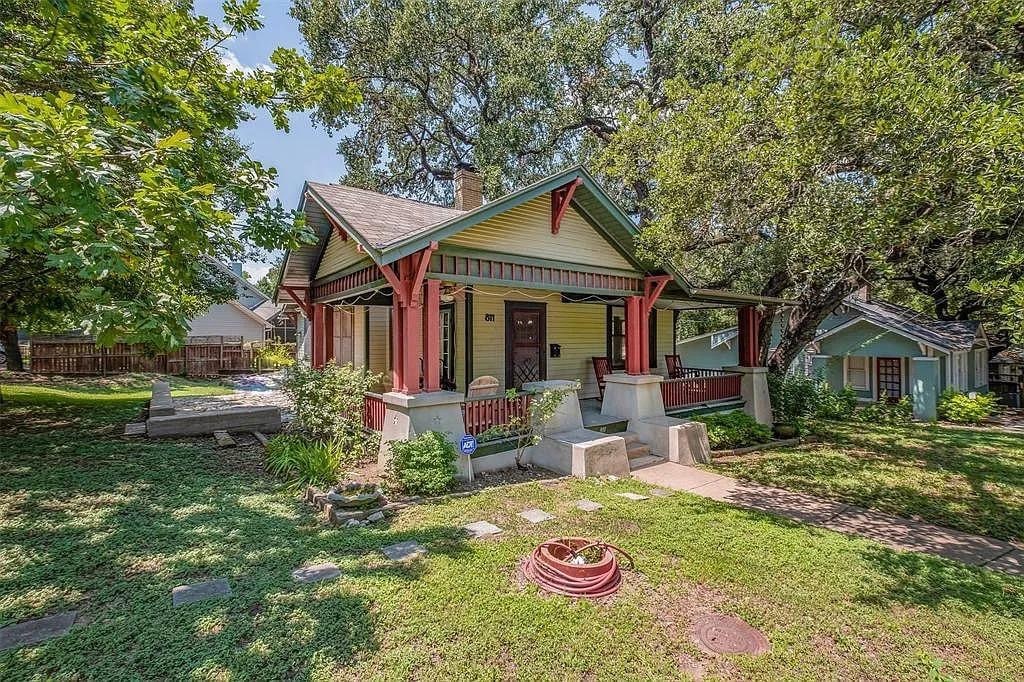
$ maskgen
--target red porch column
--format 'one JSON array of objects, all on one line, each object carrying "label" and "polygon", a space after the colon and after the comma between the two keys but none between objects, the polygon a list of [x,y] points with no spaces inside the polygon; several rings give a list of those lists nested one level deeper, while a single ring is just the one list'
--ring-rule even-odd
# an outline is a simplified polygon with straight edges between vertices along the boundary
[{"label": "red porch column", "polygon": [[440,281],[429,279],[424,282],[423,291],[424,300],[423,311],[423,337],[424,391],[440,391],[440,366],[441,362],[440,347]]},{"label": "red porch column", "polygon": [[334,326],[336,310],[332,307],[325,304],[323,317],[324,321],[323,328],[324,358],[323,365],[335,359]]},{"label": "red porch column", "polygon": [[[408,395],[420,393],[421,356],[422,312],[419,292],[413,289],[411,295],[407,295],[401,306],[401,323],[399,329],[399,345],[396,347],[402,357],[402,382],[400,390]],[[412,257],[405,257],[400,264],[401,277],[405,282],[415,282],[417,262]]]},{"label": "red porch column", "polygon": [[646,373],[646,367],[644,363],[644,357],[649,354],[645,350],[648,345],[644,342],[646,323],[646,316],[644,312],[644,300],[642,296],[633,296],[625,298],[626,347],[626,370],[629,375],[640,375]]},{"label": "red porch column", "polygon": [[759,327],[761,315],[754,306],[746,306],[738,309],[738,349],[739,367],[759,367],[760,346],[759,335]]},{"label": "red porch column", "polygon": [[402,308],[397,300],[393,299],[391,311],[390,326],[390,351],[392,370],[392,390],[397,391],[401,391],[404,384],[403,362],[401,334],[402,322]]},{"label": "red porch column", "polygon": [[318,368],[323,366],[325,362],[325,358],[324,335],[323,331],[325,322],[325,307],[321,304],[313,304],[311,324],[312,366]]}]

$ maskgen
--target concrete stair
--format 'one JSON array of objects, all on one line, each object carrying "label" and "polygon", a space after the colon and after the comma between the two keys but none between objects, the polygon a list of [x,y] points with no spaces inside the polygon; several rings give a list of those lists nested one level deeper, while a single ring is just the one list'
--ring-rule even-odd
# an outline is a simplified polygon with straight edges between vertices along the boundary
[{"label": "concrete stair", "polygon": [[638,434],[626,431],[615,435],[621,436],[625,441],[629,466],[631,471],[663,462],[663,458],[652,454],[649,447],[641,440]]}]

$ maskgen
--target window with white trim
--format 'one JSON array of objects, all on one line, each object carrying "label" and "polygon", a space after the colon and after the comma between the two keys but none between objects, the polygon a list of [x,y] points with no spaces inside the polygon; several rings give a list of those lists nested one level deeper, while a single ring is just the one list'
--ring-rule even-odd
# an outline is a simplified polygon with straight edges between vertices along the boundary
[{"label": "window with white trim", "polygon": [[975,377],[974,383],[976,388],[986,385],[988,380],[988,376],[987,349],[979,349],[974,351]]},{"label": "window with white trim", "polygon": [[847,356],[847,369],[845,383],[855,390],[870,390],[870,358],[861,356]]}]

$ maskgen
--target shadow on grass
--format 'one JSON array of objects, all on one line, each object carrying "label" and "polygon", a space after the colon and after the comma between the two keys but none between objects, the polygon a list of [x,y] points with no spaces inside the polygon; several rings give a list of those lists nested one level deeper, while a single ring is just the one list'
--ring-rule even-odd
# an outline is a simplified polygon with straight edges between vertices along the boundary
[{"label": "shadow on grass", "polygon": [[[374,593],[381,590],[398,592],[429,569],[430,556],[456,556],[465,550],[464,534],[456,527],[438,526],[402,531],[385,526],[345,529],[321,526],[310,510],[263,478],[224,472],[209,444],[94,439],[86,430],[64,429],[0,438],[5,457],[0,486],[0,546],[5,547],[5,567],[0,573],[0,626],[72,608],[80,612],[79,622],[68,636],[32,649],[0,653],[0,679],[28,666],[47,675],[76,675],[111,679],[128,674],[148,678],[180,675],[305,678],[313,667],[340,668],[376,646]],[[232,597],[171,608],[172,587],[225,577],[233,588]],[[299,584],[290,577],[294,568],[327,561],[340,565],[342,578],[319,584]],[[379,549],[404,540],[416,540],[430,549],[426,558],[405,565],[388,562]]]}]

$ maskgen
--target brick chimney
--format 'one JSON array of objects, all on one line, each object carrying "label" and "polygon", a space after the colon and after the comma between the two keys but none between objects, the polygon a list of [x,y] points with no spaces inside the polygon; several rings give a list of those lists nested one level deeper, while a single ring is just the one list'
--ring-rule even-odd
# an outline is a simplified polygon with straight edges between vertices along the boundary
[{"label": "brick chimney", "polygon": [[468,164],[460,164],[455,173],[454,183],[455,189],[455,209],[468,211],[479,207],[483,205],[482,184],[482,179],[476,168]]},{"label": "brick chimney", "polygon": [[870,285],[865,284],[850,295],[851,299],[867,302],[871,302],[871,292]]}]

